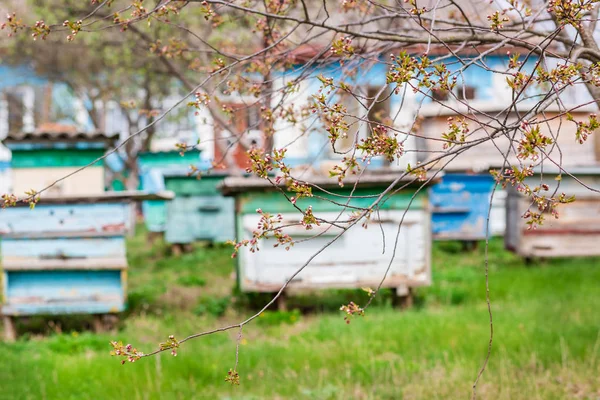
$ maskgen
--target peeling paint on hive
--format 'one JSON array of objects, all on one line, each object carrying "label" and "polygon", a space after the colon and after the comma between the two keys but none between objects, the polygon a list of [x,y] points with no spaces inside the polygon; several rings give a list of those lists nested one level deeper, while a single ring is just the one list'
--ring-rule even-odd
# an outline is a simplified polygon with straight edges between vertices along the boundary
[{"label": "peeling paint on hive", "polygon": [[[448,239],[459,240],[480,240],[485,239],[487,231],[487,221],[490,210],[491,197],[495,182],[489,173],[482,174],[445,174],[441,182],[431,188],[432,224],[433,235],[434,239],[444,240]],[[503,234],[504,217],[502,197],[496,193],[495,199],[492,203],[492,212],[490,216],[490,231],[491,235]]]}]

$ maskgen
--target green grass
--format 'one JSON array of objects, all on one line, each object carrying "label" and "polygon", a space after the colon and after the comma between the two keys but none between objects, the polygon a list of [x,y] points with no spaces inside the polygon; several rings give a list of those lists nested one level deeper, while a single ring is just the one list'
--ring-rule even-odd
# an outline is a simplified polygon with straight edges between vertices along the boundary
[{"label": "green grass", "polygon": [[[0,399],[425,399],[468,399],[473,381],[485,355],[490,332],[485,299],[483,246],[475,252],[462,252],[456,243],[439,243],[434,246],[434,285],[418,291],[415,308],[404,313],[390,307],[387,297],[347,326],[337,308],[350,298],[363,305],[365,293],[336,291],[293,299],[289,303],[310,312],[269,313],[244,329],[239,365],[241,385],[233,387],[223,381],[228,370],[234,366],[236,332],[222,333],[185,343],[176,358],[166,354],[121,366],[116,358],[108,357],[108,340],[118,339],[149,352],[171,333],[179,337],[239,320],[254,311],[245,305],[256,299],[232,297],[233,282],[230,249],[196,247],[194,252],[178,258],[169,256],[165,244],[147,245],[141,233],[130,241],[130,309],[118,332],[98,336],[83,330],[69,331],[63,327],[61,334],[29,335],[12,344],[0,343]],[[500,240],[493,240],[490,249],[490,283],[494,321],[494,345],[490,362],[479,386],[479,399],[597,399],[600,395],[600,289],[599,259],[551,260],[527,267],[520,259],[504,251]]]}]

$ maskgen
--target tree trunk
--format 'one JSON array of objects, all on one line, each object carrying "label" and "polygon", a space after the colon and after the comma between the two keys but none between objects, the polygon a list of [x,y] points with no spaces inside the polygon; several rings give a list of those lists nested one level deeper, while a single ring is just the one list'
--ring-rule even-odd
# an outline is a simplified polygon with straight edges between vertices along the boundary
[{"label": "tree trunk", "polygon": [[[268,71],[263,77],[263,81],[265,84],[265,90],[266,94],[265,99],[265,106],[270,110],[272,106],[272,95],[273,87],[272,76],[270,72],[270,66]],[[272,153],[274,146],[274,132],[265,135],[264,149],[265,153],[269,154]],[[267,49],[270,44],[270,35],[265,32],[263,36],[263,47]],[[265,66],[267,63],[266,61],[268,53],[265,53]],[[268,17],[267,18],[267,27],[270,22]]]}]

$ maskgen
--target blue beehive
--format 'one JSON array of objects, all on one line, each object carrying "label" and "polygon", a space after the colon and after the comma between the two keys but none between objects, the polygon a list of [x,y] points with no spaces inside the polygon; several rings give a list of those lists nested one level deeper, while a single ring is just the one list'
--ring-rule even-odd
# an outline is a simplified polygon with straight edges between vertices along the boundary
[{"label": "blue beehive", "polygon": [[432,227],[433,237],[438,240],[451,239],[469,241],[485,239],[487,231],[487,222],[490,211],[490,201],[495,182],[490,174],[467,174],[449,173],[444,175],[441,182],[431,187],[430,192],[430,202],[432,209]]},{"label": "blue beehive", "polygon": [[[148,192],[158,192],[165,189],[165,180],[164,175],[174,171],[183,174],[187,174],[190,170],[190,165],[200,168],[200,151],[196,150],[189,150],[183,153],[179,151],[170,151],[148,152],[140,153],[138,162],[140,169],[141,189]],[[142,210],[146,227],[150,233],[164,233],[167,222],[167,202],[160,200],[151,200],[142,202]]]},{"label": "blue beehive", "polygon": [[15,339],[13,317],[31,315],[80,314],[94,314],[99,315],[124,311],[126,302],[126,273],[127,265],[125,245],[125,234],[131,229],[130,204],[132,200],[169,199],[173,195],[168,193],[149,195],[139,192],[102,193],[94,196],[43,197],[32,211],[21,204],[0,211],[0,233],[2,237],[1,247],[3,271],[3,302],[1,310],[4,318],[7,339]]},{"label": "blue beehive", "polygon": [[167,216],[165,238],[168,243],[179,245],[185,245],[195,241],[204,240],[214,242],[224,242],[235,238],[235,222],[234,199],[223,196],[217,188],[225,178],[224,174],[213,173],[209,175],[203,175],[199,180],[194,176],[189,176],[185,173],[169,173],[164,176],[166,189],[175,193],[175,199],[167,205]]}]

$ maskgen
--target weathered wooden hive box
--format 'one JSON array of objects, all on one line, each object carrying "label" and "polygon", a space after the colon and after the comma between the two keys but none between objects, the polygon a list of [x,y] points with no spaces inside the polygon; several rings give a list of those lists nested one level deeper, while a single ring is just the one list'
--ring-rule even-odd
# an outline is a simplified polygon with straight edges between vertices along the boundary
[{"label": "weathered wooden hive box", "polygon": [[[490,235],[503,234],[504,224],[498,224],[494,213],[501,212],[499,217],[504,217],[504,191],[498,190],[493,194],[493,189],[496,184],[491,174],[467,174],[449,173],[444,175],[440,183],[433,185],[430,189],[430,200],[432,215],[432,226],[433,238],[439,240],[456,240],[473,241],[485,239],[488,229],[488,216],[490,216],[489,231]],[[493,206],[490,210],[490,200]]]},{"label": "weathered wooden hive box", "polygon": [[[509,141],[504,135],[500,135],[493,141],[487,141],[463,152],[452,160],[449,156],[438,162],[436,168],[443,168],[446,173],[440,183],[431,189],[433,228],[434,239],[480,240],[486,238],[486,221],[490,213],[490,235],[504,235],[506,227],[506,192],[501,188],[496,189],[492,198],[494,182],[490,174],[490,169],[501,169],[505,162],[504,155],[499,149],[508,149]],[[547,121],[541,124],[542,133],[548,136],[556,137],[559,146],[552,147],[549,152],[550,156],[561,160],[564,168],[585,165],[593,165],[596,161],[594,145],[579,145],[575,139],[576,124],[568,121],[560,112],[549,109],[542,118]],[[431,104],[420,111],[424,117],[421,126],[421,131],[424,136],[434,140],[423,140],[419,146],[427,150],[428,157],[437,157],[447,151],[443,147],[445,142],[440,140],[441,134],[448,131],[448,117],[456,117],[455,109],[467,114],[471,112],[456,104],[449,108],[442,107],[436,104]],[[502,104],[473,104],[479,109],[490,114],[476,114],[470,118],[481,122],[487,129],[476,129],[480,125],[470,121],[469,126],[469,135],[465,140],[470,141],[486,138],[491,128],[497,125],[493,118],[502,115]],[[573,112],[573,117],[577,120],[584,120],[589,116],[589,112]],[[509,166],[519,164],[513,150],[506,161]],[[510,114],[508,118],[509,122],[518,116]],[[427,157],[419,161],[427,162],[431,159]],[[492,199],[492,209],[489,213],[490,199]]]},{"label": "weathered wooden hive box", "polygon": [[[25,192],[32,189],[39,190],[52,185],[47,194],[72,196],[73,195],[95,195],[105,191],[105,173],[103,161],[99,161],[74,174],[77,170],[93,162],[104,155],[108,146],[118,139],[118,135],[109,135],[98,132],[85,133],[77,132],[51,132],[37,131],[26,133],[11,133],[2,141],[12,152],[11,168],[12,172],[13,192],[18,196],[23,196]],[[72,174],[68,179],[60,179]]]},{"label": "weathered wooden hive box", "polygon": [[173,194],[166,193],[149,195],[138,192],[108,192],[94,196],[78,196],[42,197],[33,210],[22,203],[16,206],[0,210],[0,227],[3,276],[3,301],[1,312],[9,325],[13,316],[68,314],[99,314],[116,313],[124,310],[126,302],[127,265],[125,239],[127,231],[131,229],[130,204],[133,200],[154,199],[169,199]]},{"label": "weathered wooden hive box", "polygon": [[[200,151],[196,150],[189,150],[182,154],[178,151],[168,151],[146,152],[140,154],[138,159],[141,181],[141,189],[148,192],[157,192],[165,190],[164,174],[179,172],[183,174],[190,171],[190,164],[198,167],[199,161]],[[150,200],[142,202],[142,210],[144,218],[144,222],[149,232],[160,233],[164,233],[166,229],[167,217],[167,202],[162,200]]]},{"label": "weathered wooden hive box", "polygon": [[167,204],[167,214],[165,238],[168,243],[177,244],[188,244],[195,241],[204,240],[215,242],[223,242],[233,239],[235,235],[234,230],[235,223],[234,216],[234,199],[222,196],[217,187],[224,179],[225,175],[214,174],[204,175],[199,180],[194,176],[189,176],[185,173],[165,173],[165,188],[175,193],[175,199]]},{"label": "weathered wooden hive box", "polygon": [[[313,259],[310,263],[289,285],[290,289],[346,288],[377,287],[391,262],[383,287],[394,288],[400,296],[407,296],[411,287],[431,284],[431,216],[428,205],[428,193],[426,188],[418,189],[423,184],[419,182],[409,185],[403,182],[398,185],[408,185],[382,202],[379,212],[373,212],[365,228],[359,223],[351,227],[339,238]],[[386,174],[362,177],[349,202],[350,209],[343,207],[354,186],[349,177],[344,188],[340,188],[336,180],[321,178],[305,179],[324,190],[313,189],[314,197],[299,199],[296,205],[304,211],[310,204],[315,217],[337,222],[335,226],[322,224],[309,230],[298,224],[303,215],[274,187],[264,180],[256,178],[226,178],[221,189],[225,194],[235,196],[236,202],[236,231],[237,241],[252,238],[261,218],[257,212],[258,208],[273,215],[281,214],[285,233],[291,236],[295,243],[287,252],[282,246],[274,247],[274,239],[259,243],[260,250],[254,253],[245,247],[241,247],[237,259],[237,276],[240,289],[245,292],[276,292],[307,262],[350,224],[349,218],[355,207],[369,207],[380,193],[388,187],[399,174]],[[395,256],[392,256],[400,223],[401,223]]]},{"label": "weathered wooden hive box", "polygon": [[558,205],[559,219],[554,218],[550,213],[545,213],[545,222],[534,229],[529,229],[523,216],[529,208],[533,212],[539,212],[536,206],[532,204],[531,199],[519,192],[513,187],[509,187],[507,203],[507,229],[505,239],[506,248],[526,258],[540,257],[544,258],[557,257],[588,256],[600,256],[600,194],[589,189],[600,187],[600,168],[596,167],[566,169],[575,179],[563,173],[560,181],[556,181],[557,172],[546,169],[543,175],[538,172],[526,180],[527,184],[533,187],[539,186],[542,181],[549,186],[549,191],[543,192],[548,196],[557,191],[555,198],[564,192],[568,196],[575,195],[575,201],[571,203]]}]

